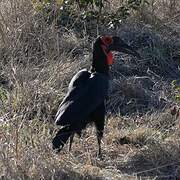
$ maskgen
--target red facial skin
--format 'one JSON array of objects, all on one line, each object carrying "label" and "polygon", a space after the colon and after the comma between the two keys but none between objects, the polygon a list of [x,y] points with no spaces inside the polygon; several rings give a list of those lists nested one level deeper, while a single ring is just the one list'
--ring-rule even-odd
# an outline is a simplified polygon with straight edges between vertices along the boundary
[{"label": "red facial skin", "polygon": [[101,40],[103,44],[104,45],[101,45],[102,48],[107,58],[106,62],[107,62],[108,65],[112,65],[113,63],[113,56],[112,52],[108,52],[107,54],[107,46],[108,46],[113,43],[113,42],[112,38],[108,36],[105,36],[101,38]]}]

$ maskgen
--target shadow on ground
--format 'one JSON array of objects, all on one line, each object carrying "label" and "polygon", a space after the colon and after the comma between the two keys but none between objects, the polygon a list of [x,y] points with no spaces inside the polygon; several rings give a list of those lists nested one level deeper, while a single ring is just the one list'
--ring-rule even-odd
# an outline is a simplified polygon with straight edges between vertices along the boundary
[{"label": "shadow on ground", "polygon": [[180,178],[180,170],[179,172],[180,164],[180,150],[178,146],[177,147],[172,145],[163,145],[158,143],[154,143],[154,144],[147,145],[149,146],[143,148],[138,152],[130,158],[129,158],[127,162],[118,166],[118,169],[123,173],[131,175],[134,175],[140,178],[151,177],[156,177],[156,179],[161,180],[161,179],[166,180],[174,180]]}]

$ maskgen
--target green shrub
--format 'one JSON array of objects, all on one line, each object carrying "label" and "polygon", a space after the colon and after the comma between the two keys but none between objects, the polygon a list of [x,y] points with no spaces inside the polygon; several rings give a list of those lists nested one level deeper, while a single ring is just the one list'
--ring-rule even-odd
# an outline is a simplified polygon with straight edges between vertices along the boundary
[{"label": "green shrub", "polygon": [[3,103],[7,98],[7,93],[5,89],[1,87],[0,88],[0,99]]},{"label": "green shrub", "polygon": [[180,86],[178,85],[176,80],[173,80],[171,84],[175,94],[175,98],[179,103],[180,101]]},{"label": "green shrub", "polygon": [[[91,20],[96,20],[97,25],[102,24],[103,24],[110,27],[117,27],[123,19],[125,19],[130,16],[131,12],[133,11],[137,11],[143,6],[149,3],[148,2],[147,0],[123,0],[121,5],[114,11],[110,10],[111,4],[108,0],[78,0],[80,1],[72,0],[57,0],[53,1],[49,0],[44,0],[40,1],[36,0],[32,0],[33,5],[36,11],[42,11],[44,15],[48,20],[48,23],[52,23],[52,22],[56,21],[58,25],[66,25],[69,23],[72,25],[79,17],[79,19],[81,23],[88,22]],[[55,6],[56,12],[53,9]],[[70,22],[71,19],[73,19],[71,24]],[[64,23],[65,18],[66,19],[66,23]]]}]

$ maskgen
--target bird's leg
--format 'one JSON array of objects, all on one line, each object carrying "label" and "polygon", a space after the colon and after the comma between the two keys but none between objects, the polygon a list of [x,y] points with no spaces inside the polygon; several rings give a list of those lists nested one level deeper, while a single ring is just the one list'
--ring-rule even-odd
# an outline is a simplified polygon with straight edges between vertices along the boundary
[{"label": "bird's leg", "polygon": [[70,136],[69,149],[69,153],[71,150],[72,144],[74,136],[74,133],[72,133],[72,135]]},{"label": "bird's leg", "polygon": [[90,115],[90,117],[95,124],[96,128],[96,132],[98,144],[98,156],[101,160],[102,158],[101,145],[101,141],[103,137],[104,128],[105,120],[105,106],[104,101],[103,103],[98,106],[100,107],[97,107],[95,111]]},{"label": "bird's leg", "polygon": [[98,147],[98,157],[101,158],[102,158],[101,144],[101,142],[103,135],[103,131],[97,131],[97,135]]}]

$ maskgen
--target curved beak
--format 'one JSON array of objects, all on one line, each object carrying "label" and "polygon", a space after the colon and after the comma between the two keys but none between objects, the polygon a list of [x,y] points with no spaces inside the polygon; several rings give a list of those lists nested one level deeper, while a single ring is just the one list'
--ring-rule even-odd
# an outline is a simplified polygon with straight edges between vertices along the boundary
[{"label": "curved beak", "polygon": [[116,51],[132,55],[138,57],[136,58],[140,58],[141,57],[138,52],[135,51],[132,47],[127,44],[120,38],[116,36],[114,36],[113,38],[112,36],[113,42],[109,47],[109,50],[112,51]]}]

